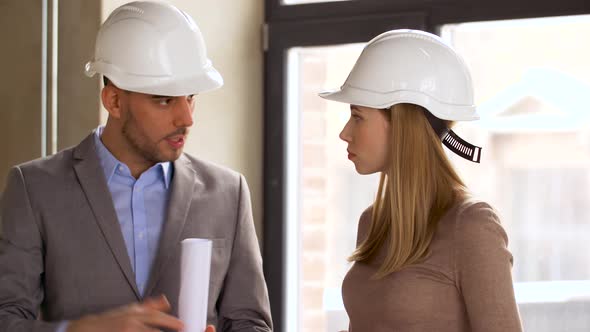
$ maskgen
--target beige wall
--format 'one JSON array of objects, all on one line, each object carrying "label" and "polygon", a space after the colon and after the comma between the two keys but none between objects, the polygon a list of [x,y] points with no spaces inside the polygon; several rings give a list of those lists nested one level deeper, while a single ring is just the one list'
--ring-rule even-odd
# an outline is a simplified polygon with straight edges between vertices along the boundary
[{"label": "beige wall", "polygon": [[99,80],[95,77],[91,79],[85,76],[83,69],[85,64],[93,54],[94,48],[94,40],[101,21],[100,10],[100,1],[59,0],[59,11],[58,70],[58,132],[57,151],[78,144],[90,131],[98,125],[100,117],[98,112],[99,102],[98,96]]},{"label": "beige wall", "polygon": [[[176,0],[168,1],[190,14],[195,20],[203,33],[208,49],[208,54],[214,65],[223,76],[225,83],[221,89],[198,96],[195,114],[195,125],[192,130],[186,149],[187,153],[227,166],[244,174],[249,184],[252,195],[255,222],[260,241],[262,226],[262,144],[263,125],[262,102],[263,54],[261,44],[261,28],[263,20],[263,1],[207,0]],[[103,0],[102,16],[104,20],[112,10],[129,1],[113,0]]]},{"label": "beige wall", "polygon": [[[0,112],[0,150],[2,154],[0,161],[0,184],[3,189],[8,169],[15,164],[39,157],[41,153],[41,55],[42,46],[41,29],[41,1],[1,1],[0,6],[0,40],[3,46],[0,55],[2,78],[0,82],[0,98],[2,102],[2,108]],[[26,16],[21,15],[26,12]],[[27,16],[27,20],[22,19]]]},{"label": "beige wall", "polygon": [[[3,78],[0,82],[0,98],[3,102],[0,117],[0,188],[4,188],[6,175],[12,165],[42,157],[42,127],[47,129],[46,153],[50,154],[53,149],[51,135],[52,124],[50,107],[51,103],[51,41],[47,40],[47,123],[42,123],[42,52],[44,48],[42,35],[42,1],[15,1],[0,1],[0,41],[3,46],[0,56],[1,70]],[[100,22],[100,3],[92,1],[60,0],[58,24],[57,93],[57,106],[58,112],[57,123],[58,131],[56,145],[58,150],[75,144],[98,124],[99,118],[97,110],[97,93],[98,81],[82,78],[83,59],[91,55],[93,40]],[[48,7],[47,37],[51,38],[51,0]]]}]

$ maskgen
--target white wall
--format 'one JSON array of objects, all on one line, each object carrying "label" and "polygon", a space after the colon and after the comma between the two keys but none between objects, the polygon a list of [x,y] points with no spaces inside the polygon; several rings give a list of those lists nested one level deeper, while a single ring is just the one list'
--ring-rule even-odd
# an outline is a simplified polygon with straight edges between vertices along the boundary
[{"label": "white wall", "polygon": [[[264,2],[260,0],[170,0],[169,2],[188,13],[193,17],[203,33],[208,49],[208,54],[217,70],[222,74],[225,84],[221,89],[198,96],[195,112],[195,122],[185,151],[194,155],[229,167],[244,174],[249,184],[252,195],[254,217],[259,238],[261,240],[262,220],[262,176],[263,116],[262,111],[263,81],[263,55],[261,37],[261,28],[263,21],[263,10]],[[130,1],[112,0],[103,0],[102,16],[104,21],[110,12],[119,6]]]}]

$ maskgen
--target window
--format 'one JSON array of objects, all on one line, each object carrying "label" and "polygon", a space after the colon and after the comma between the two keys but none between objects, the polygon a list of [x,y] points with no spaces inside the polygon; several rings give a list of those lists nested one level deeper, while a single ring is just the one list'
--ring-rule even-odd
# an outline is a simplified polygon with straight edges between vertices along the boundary
[{"label": "window", "polygon": [[287,133],[288,139],[287,178],[293,181],[287,201],[288,211],[287,222],[289,235],[287,239],[287,284],[298,285],[292,288],[286,316],[288,323],[285,331],[339,331],[347,328],[347,322],[339,324],[330,317],[332,313],[342,317],[342,307],[339,292],[341,282],[349,267],[347,256],[355,249],[357,220],[363,210],[369,205],[378,181],[378,175],[363,177],[358,176],[346,156],[346,144],[337,137],[349,117],[348,105],[328,102],[318,97],[318,92],[330,88],[338,87],[344,80],[362,49],[362,43],[338,46],[326,47],[291,48],[288,57],[289,68]]},{"label": "window", "polygon": [[510,239],[509,247],[514,257],[513,275],[515,283],[515,291],[525,329],[532,331],[571,331],[590,326],[590,317],[586,314],[590,308],[590,256],[586,236],[590,231],[590,211],[586,208],[590,198],[590,117],[588,96],[590,92],[590,67],[586,64],[590,53],[590,44],[580,43],[590,32],[590,15],[580,16],[484,22],[444,25],[440,34],[453,44],[464,57],[472,71],[480,121],[460,124],[456,131],[470,141],[484,146],[481,165],[470,165],[451,155],[467,184],[479,196],[492,203],[499,212]]}]

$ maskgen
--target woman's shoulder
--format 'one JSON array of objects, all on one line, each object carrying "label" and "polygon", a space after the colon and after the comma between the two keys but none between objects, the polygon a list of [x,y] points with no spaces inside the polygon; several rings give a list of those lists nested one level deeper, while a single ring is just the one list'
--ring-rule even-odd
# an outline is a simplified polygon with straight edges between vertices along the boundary
[{"label": "woman's shoulder", "polygon": [[368,222],[371,220],[373,211],[373,206],[372,204],[366,208],[361,214],[360,218],[359,219],[359,223]]},{"label": "woman's shoulder", "polygon": [[452,209],[452,214],[450,218],[454,224],[456,238],[470,241],[475,239],[482,240],[489,239],[492,237],[500,238],[507,241],[507,234],[502,226],[498,211],[487,202],[472,196],[465,196],[460,199]]},{"label": "woman's shoulder", "polygon": [[372,221],[373,205],[370,205],[361,213],[358,224],[357,235],[357,245],[367,236],[369,229],[370,225]]},{"label": "woman's shoulder", "polygon": [[467,214],[481,214],[492,213],[497,216],[497,211],[493,208],[491,204],[474,196],[470,194],[464,194],[458,198],[454,206],[455,212],[459,216]]}]

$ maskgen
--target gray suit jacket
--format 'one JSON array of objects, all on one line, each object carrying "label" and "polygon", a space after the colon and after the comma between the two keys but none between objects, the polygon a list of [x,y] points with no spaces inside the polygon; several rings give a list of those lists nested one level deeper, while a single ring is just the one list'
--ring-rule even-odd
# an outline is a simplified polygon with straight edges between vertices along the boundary
[{"label": "gray suit jacket", "polygon": [[[0,240],[0,331],[21,332],[54,331],[58,321],[76,319],[83,315],[96,313],[141,300],[109,190],[95,150],[94,141],[91,134],[77,146],[47,158],[33,161],[14,167],[9,174],[0,209],[2,229]],[[165,294],[172,305],[172,313],[177,316],[180,273],[180,241],[186,238],[209,238],[213,240],[211,275],[209,289],[208,322],[217,326],[217,331],[271,331],[272,327],[267,290],[263,275],[261,258],[253,224],[249,191],[244,178],[238,173],[194,158],[185,154],[175,161],[169,206],[158,249],[146,291],[146,296]],[[37,316],[40,308],[42,319]]]}]

